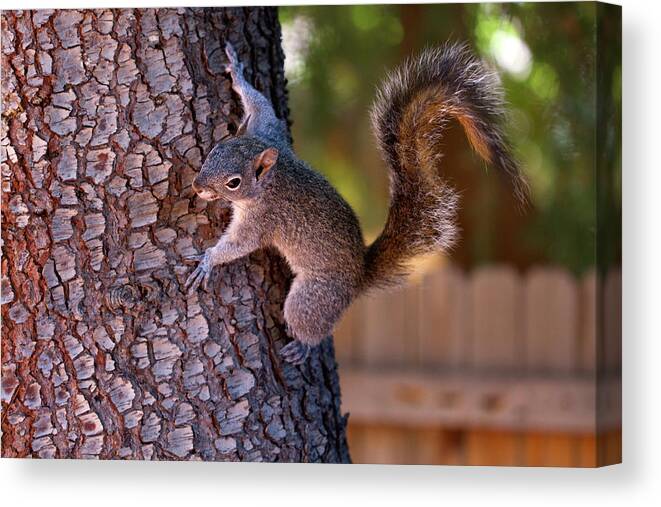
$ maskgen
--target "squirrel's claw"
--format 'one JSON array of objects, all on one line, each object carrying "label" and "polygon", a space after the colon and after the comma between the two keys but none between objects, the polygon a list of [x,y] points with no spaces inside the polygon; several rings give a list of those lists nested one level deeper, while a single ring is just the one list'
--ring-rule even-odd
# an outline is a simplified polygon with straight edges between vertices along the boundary
[{"label": "squirrel's claw", "polygon": [[[191,256],[187,259],[194,260],[198,260],[200,263],[190,275],[185,282],[184,287],[189,294],[195,291],[202,283],[205,290],[208,288],[208,284],[211,274],[211,267],[206,254],[196,256]],[[197,257],[197,259],[193,258]]]},{"label": "squirrel's claw", "polygon": [[288,362],[295,365],[302,364],[308,358],[311,348],[309,345],[305,344],[298,340],[294,340],[282,348],[280,352],[281,356]]},{"label": "squirrel's claw", "polygon": [[199,286],[201,282],[204,275],[203,270],[198,266],[189,276],[185,282],[184,287],[188,293],[193,293]]}]

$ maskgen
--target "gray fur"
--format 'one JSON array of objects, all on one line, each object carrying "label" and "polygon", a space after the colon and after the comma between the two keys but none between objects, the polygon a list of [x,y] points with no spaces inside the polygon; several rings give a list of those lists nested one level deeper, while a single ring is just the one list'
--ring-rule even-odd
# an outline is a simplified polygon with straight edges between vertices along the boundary
[{"label": "gray fur", "polygon": [[[293,154],[284,122],[278,120],[268,100],[244,79],[241,65],[232,46],[225,47],[234,88],[243,100],[244,120],[238,136],[221,142],[211,151],[193,185],[194,190],[205,200],[224,199],[232,202],[233,216],[227,229],[216,245],[197,258],[200,262],[185,284],[194,291],[202,282],[207,283],[214,266],[230,262],[263,247],[275,246],[287,260],[295,276],[284,306],[284,318],[295,341],[282,349],[283,357],[294,364],[304,361],[310,348],[317,345],[327,336],[350,303],[365,290],[399,281],[406,272],[406,262],[418,254],[449,247],[457,237],[454,219],[458,199],[431,168],[440,156],[438,149],[426,150],[432,160],[422,160],[416,150],[426,139],[404,139],[400,132],[400,125],[417,128],[434,142],[445,120],[441,111],[433,115],[435,124],[431,130],[414,122],[425,118],[423,109],[402,119],[409,105],[425,105],[416,97],[427,88],[441,85],[453,89],[453,100],[460,100],[479,90],[478,74],[473,61],[455,47],[424,53],[419,59],[408,63],[386,81],[375,106],[373,118],[378,140],[390,167],[391,207],[384,231],[372,245],[366,247],[357,217],[349,205],[326,180]],[[447,76],[461,75],[461,65],[469,63],[472,84],[462,82],[455,76],[450,84],[443,81]],[[233,189],[228,186],[239,177],[241,185]],[[489,130],[487,123],[480,123],[480,128]],[[485,86],[493,86],[492,82],[485,80]]]}]

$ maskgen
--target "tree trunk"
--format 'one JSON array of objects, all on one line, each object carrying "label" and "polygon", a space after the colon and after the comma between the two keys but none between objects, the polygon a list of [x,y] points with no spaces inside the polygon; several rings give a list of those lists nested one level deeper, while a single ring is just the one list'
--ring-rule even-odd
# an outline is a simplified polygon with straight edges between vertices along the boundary
[{"label": "tree trunk", "polygon": [[191,268],[181,259],[214,244],[229,220],[229,210],[195,198],[190,184],[211,146],[236,126],[241,111],[223,70],[225,39],[231,41],[247,65],[249,79],[271,98],[280,117],[288,115],[279,28],[275,9],[206,9],[7,11],[2,13],[2,242],[2,457],[169,459],[348,462],[349,458],[332,342],[326,343],[300,368],[283,363],[277,353],[287,340],[281,309],[291,276],[281,258],[267,250],[215,270],[209,291],[187,296],[182,286]]}]

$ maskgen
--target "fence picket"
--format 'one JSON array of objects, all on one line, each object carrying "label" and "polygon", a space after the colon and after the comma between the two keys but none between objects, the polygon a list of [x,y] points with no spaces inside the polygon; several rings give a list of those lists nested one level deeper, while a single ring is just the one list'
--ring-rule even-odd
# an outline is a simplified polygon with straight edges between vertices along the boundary
[{"label": "fence picket", "polygon": [[580,285],[580,327],[578,339],[579,345],[579,371],[584,374],[594,373],[596,362],[597,344],[596,340],[597,328],[597,279],[595,271],[591,270],[583,276]]},{"label": "fence picket", "polygon": [[577,353],[578,349],[577,336],[578,321],[577,310],[578,297],[575,282],[565,270],[551,268],[536,268],[529,272],[524,282],[525,308],[522,313],[525,318],[525,338],[526,364],[528,371],[543,373],[573,373],[577,367]]},{"label": "fence picket", "polygon": [[431,369],[446,368],[456,369],[465,365],[468,353],[467,326],[470,319],[468,312],[467,287],[464,275],[459,269],[452,267],[447,267],[427,274],[420,286],[419,291],[418,321],[420,346],[418,363],[423,367]]},{"label": "fence picket", "polygon": [[417,355],[417,323],[414,292],[418,289],[407,287],[378,293],[366,297],[364,303],[364,315],[362,322],[364,333],[362,337],[362,343],[358,345],[362,350],[361,358],[365,365],[373,367],[381,367],[410,364],[412,358]]},{"label": "fence picket", "polygon": [[522,294],[520,280],[515,270],[509,267],[495,267],[479,268],[473,275],[470,285],[469,296],[472,318],[470,322],[472,329],[470,344],[470,363],[473,369],[484,373],[497,371],[502,372],[512,372],[521,369],[523,354],[521,338],[521,328]]}]

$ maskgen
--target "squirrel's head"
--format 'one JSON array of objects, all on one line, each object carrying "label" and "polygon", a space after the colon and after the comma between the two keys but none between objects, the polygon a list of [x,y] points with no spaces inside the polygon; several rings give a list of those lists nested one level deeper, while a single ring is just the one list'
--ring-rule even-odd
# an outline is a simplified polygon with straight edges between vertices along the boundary
[{"label": "squirrel's head", "polygon": [[236,201],[254,198],[267,183],[271,176],[271,171],[277,163],[279,153],[276,148],[254,138],[245,136],[232,138],[218,143],[208,155],[198,175],[192,185],[193,190],[204,200],[210,201],[222,198],[229,201]]}]

